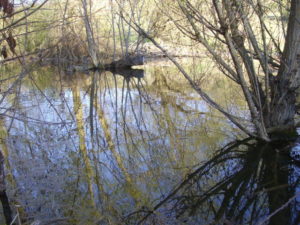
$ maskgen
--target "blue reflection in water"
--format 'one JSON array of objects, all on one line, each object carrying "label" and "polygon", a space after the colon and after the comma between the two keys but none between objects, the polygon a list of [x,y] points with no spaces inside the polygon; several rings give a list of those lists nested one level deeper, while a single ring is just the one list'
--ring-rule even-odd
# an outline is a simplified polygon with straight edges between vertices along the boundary
[{"label": "blue reflection in water", "polygon": [[[57,82],[53,87],[41,89],[34,84],[26,85],[15,99],[15,102],[7,100],[6,105],[13,108],[5,119],[5,129],[9,131],[6,144],[9,150],[10,170],[17,186],[11,185],[10,195],[24,208],[27,219],[39,219],[72,217],[74,223],[88,219],[97,221],[101,216],[95,212],[112,212],[107,216],[119,218],[139,208],[149,207],[168,194],[171,188],[181,180],[201,162],[206,160],[218,146],[222,146],[236,135],[231,123],[209,108],[192,90],[183,90],[183,94],[174,91],[165,84],[159,86],[156,81],[163,75],[146,74],[155,77],[153,82],[144,79],[115,76],[109,73],[86,76],[61,83]],[[80,145],[81,135],[84,139],[84,144],[94,175],[92,183],[97,209],[93,208],[87,201],[90,197],[88,191],[88,173]],[[231,112],[242,115],[244,111],[242,106],[239,112],[238,106],[233,105]],[[78,121],[75,110],[82,112],[82,121]],[[84,126],[81,132],[78,127],[81,122]],[[76,100],[75,93],[79,94],[80,98]],[[232,132],[226,134],[224,130]],[[166,79],[171,85],[172,81]]]}]

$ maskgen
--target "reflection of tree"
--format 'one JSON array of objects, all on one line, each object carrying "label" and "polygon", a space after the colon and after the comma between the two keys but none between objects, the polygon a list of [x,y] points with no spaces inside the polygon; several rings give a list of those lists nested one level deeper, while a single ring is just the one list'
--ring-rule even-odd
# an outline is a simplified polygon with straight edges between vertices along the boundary
[{"label": "reflection of tree", "polygon": [[85,140],[86,142],[86,137],[85,133],[83,117],[83,110],[82,105],[79,88],[75,85],[72,88],[73,97],[73,101],[74,111],[76,119],[77,124],[77,128],[79,139],[79,148],[80,152],[82,155],[85,166],[87,176],[88,188],[90,195],[90,199],[91,203],[95,206],[95,196],[93,188],[94,171],[91,164],[86,145]]},{"label": "reflection of tree", "polygon": [[[15,177],[14,177],[12,168],[11,164],[9,160],[9,148],[7,144],[7,139],[9,135],[8,134],[4,119],[0,117],[0,168],[2,165],[2,173],[5,165],[5,167],[8,172],[5,177],[5,178],[8,182],[11,189],[14,190],[18,190],[17,183]],[[25,211],[20,203],[15,199],[13,199],[15,200],[10,202],[18,206],[19,220],[21,219],[19,218],[25,218]],[[9,209],[9,204],[7,201],[6,209],[3,210],[5,214]],[[7,198],[6,193],[5,194],[5,198]],[[3,153],[3,158],[1,158],[1,157]],[[0,174],[1,172],[1,167],[0,169]],[[0,187],[1,185],[1,180],[0,182]],[[0,176],[1,178],[1,173]],[[1,192],[1,187],[0,190]],[[3,207],[4,209],[4,204]]]},{"label": "reflection of tree", "polygon": [[[180,137],[184,135],[180,134],[184,132],[183,128],[178,129],[176,122],[181,119],[179,113],[187,113],[188,115],[188,110],[183,109],[186,107],[180,105],[176,103],[176,98],[170,95],[171,89],[167,82],[166,77],[163,75],[155,73],[155,79],[154,86],[157,90],[161,90],[168,89],[168,92],[162,91],[158,93],[161,99],[161,103],[163,114],[161,117],[161,125],[166,132],[167,130],[170,141],[170,147],[171,151],[168,152],[168,156],[170,157],[173,164],[178,167],[184,168],[184,156],[185,158],[184,150],[184,146],[182,142]],[[180,158],[178,160],[176,156],[177,151]],[[172,110],[174,115],[176,116],[172,116]],[[172,118],[175,117],[175,119]]]},{"label": "reflection of tree", "polygon": [[[172,81],[165,75],[169,72],[162,73],[159,69],[154,71],[156,72],[152,74],[154,81],[150,87],[147,87],[147,91],[151,93],[154,91],[161,101],[161,105],[163,110],[163,115],[160,115],[160,125],[162,129],[168,131],[172,146],[171,145],[172,151],[177,150],[181,158],[181,163],[185,157],[182,152],[187,146],[182,146],[183,143],[181,138],[187,137],[194,142],[196,149],[200,145],[205,145],[213,150],[222,143],[225,137],[225,133],[218,132],[219,128],[228,129],[228,124],[224,123],[224,118],[219,119],[217,114],[209,109],[206,104],[197,97],[193,97],[190,92],[186,92],[185,88],[180,87],[180,82],[176,81]],[[220,93],[216,90],[215,92],[219,95],[224,95],[224,90]],[[189,126],[192,124],[196,124],[193,126]],[[185,97],[181,99],[183,95]],[[192,145],[188,146],[192,147]]]},{"label": "reflection of tree", "polygon": [[[104,137],[109,149],[117,163],[118,168],[120,169],[125,178],[127,189],[127,190],[134,199],[136,202],[136,200],[141,198],[142,194],[134,183],[134,180],[132,179],[130,174],[127,169],[125,164],[126,160],[120,153],[120,148],[115,145],[113,136],[112,136],[108,118],[107,117],[107,113],[105,113],[103,105],[103,102],[101,102],[101,98],[98,99],[96,95],[94,104],[98,118],[104,134]],[[123,79],[125,80],[126,79],[130,79],[130,77],[127,77]]]},{"label": "reflection of tree", "polygon": [[[21,183],[29,179],[39,183],[39,188],[26,186],[26,191],[38,190],[51,182],[50,173],[52,178],[71,176],[66,178],[66,185],[56,184],[58,188],[66,186],[67,193],[58,193],[57,208],[63,207],[64,216],[70,217],[73,223],[91,218],[92,223],[101,218],[112,224],[120,224],[121,218],[132,210],[138,208],[145,210],[155,201],[165,194],[169,187],[179,180],[198,163],[198,159],[206,156],[212,147],[224,142],[224,136],[216,132],[211,132],[211,126],[218,130],[223,124],[208,115],[201,112],[201,107],[194,106],[201,103],[198,98],[194,98],[190,91],[178,88],[178,81],[174,87],[172,79],[177,79],[176,74],[171,79],[158,70],[143,79],[139,76],[131,77],[131,71],[125,71],[122,76],[109,73],[97,73],[93,75],[75,74],[64,79],[53,79],[53,85],[48,86],[44,89],[34,77],[26,85],[26,91],[21,93],[18,115],[22,115],[22,125],[16,122],[11,130],[17,135],[22,147],[18,152],[23,153],[18,156],[26,161],[31,160],[30,151],[22,151],[23,147],[33,151],[36,164],[30,164],[31,169],[19,176],[17,181]],[[43,167],[52,169],[39,173],[48,175],[37,179],[33,173]],[[54,190],[50,189],[49,196],[39,195],[39,200],[44,201],[53,197]],[[56,165],[66,168],[66,174],[60,172]],[[83,167],[83,180],[79,170],[81,162]],[[22,194],[28,198],[33,197],[22,190]],[[46,159],[41,167],[36,166],[45,158]],[[73,131],[74,125],[72,118],[76,123],[77,129]],[[32,206],[36,205],[36,201],[29,201]],[[29,165],[20,165],[19,169],[25,168]],[[57,143],[51,147],[46,146],[53,142]],[[42,215],[34,209],[34,215]],[[152,78],[156,79],[154,83],[148,82]],[[62,91],[59,95],[52,91]],[[52,123],[55,119],[60,123]],[[28,179],[23,176],[27,172]],[[79,150],[74,153],[73,148]],[[49,209],[47,204],[44,209]],[[60,86],[60,90],[54,89]],[[209,132],[205,131],[208,126]],[[85,194],[89,195],[86,200]]]},{"label": "reflection of tree", "polygon": [[[284,153],[279,153],[279,150],[288,151],[290,146],[285,143],[273,143],[269,144],[257,142],[253,140],[248,139],[241,142],[231,143],[221,150],[210,160],[205,163],[191,174],[163,200],[155,206],[146,214],[142,218],[138,224],[140,224],[150,217],[155,218],[153,212],[166,209],[171,207],[171,213],[175,214],[177,218],[188,219],[194,223],[205,224],[267,224],[299,224],[299,218],[293,218],[300,212],[291,211],[292,207],[289,205],[284,205],[288,202],[292,202],[293,190],[298,183],[298,180],[290,182],[292,174],[288,168],[290,168],[290,157]],[[266,217],[271,214],[271,218]],[[272,213],[276,211],[274,215]]]},{"label": "reflection of tree", "polygon": [[0,141],[1,149],[3,153],[6,167],[9,172],[6,177],[13,187],[16,188],[16,183],[12,173],[12,169],[10,163],[8,159],[9,157],[9,153],[7,143],[6,143],[8,135],[7,132],[4,122],[4,121],[1,117],[0,120]]},{"label": "reflection of tree", "polygon": [[[143,165],[147,165],[148,169],[147,174],[152,176],[158,183],[159,178],[165,171],[158,169],[164,165],[169,169],[180,168],[180,169],[191,168],[195,162],[194,158],[185,153],[197,149],[197,146],[207,144],[205,126],[198,126],[194,128],[188,126],[184,127],[184,121],[188,118],[198,117],[200,114],[192,115],[190,110],[185,110],[189,107],[182,102],[183,105],[179,105],[176,97],[173,92],[173,89],[169,90],[167,80],[164,76],[164,74],[150,74],[155,77],[155,81],[151,87],[143,84],[145,82],[136,82],[136,79],[130,79],[130,77],[124,77],[122,87],[122,92],[119,96],[121,99],[120,109],[122,118],[115,119],[122,125],[117,127],[115,130],[123,135],[126,148],[121,150],[127,150],[128,159],[121,156],[122,164],[118,163],[120,165],[124,164],[124,160],[128,160],[128,165],[134,165],[133,160],[135,161],[135,166]],[[211,143],[217,143],[223,140],[223,136],[215,132],[214,135],[210,134],[212,140]],[[184,144],[187,139],[194,139],[196,146]],[[101,112],[102,110],[97,109],[98,115],[100,111],[99,120],[108,113]],[[108,147],[116,150],[116,144],[112,145],[108,142]],[[106,140],[112,140],[112,134],[106,135]],[[107,126],[108,122],[102,123],[102,128]],[[132,168],[131,173],[140,173]],[[117,100],[111,99],[110,101],[115,102],[112,104],[117,104]],[[135,91],[138,90],[138,95],[135,99]],[[156,99],[160,100],[159,106],[157,106]],[[207,120],[202,119],[207,122],[212,122],[213,120]],[[123,143],[118,143],[118,148]],[[115,110],[116,116],[118,116],[117,110]],[[115,139],[118,140],[118,135],[116,135]],[[147,102],[146,106],[142,103]],[[142,161],[138,162],[139,158]]]},{"label": "reflection of tree", "polygon": [[2,203],[4,217],[7,225],[8,225],[11,223],[12,219],[12,213],[9,202],[6,192],[5,176],[4,171],[4,157],[1,151],[0,152],[0,199],[1,205]]}]

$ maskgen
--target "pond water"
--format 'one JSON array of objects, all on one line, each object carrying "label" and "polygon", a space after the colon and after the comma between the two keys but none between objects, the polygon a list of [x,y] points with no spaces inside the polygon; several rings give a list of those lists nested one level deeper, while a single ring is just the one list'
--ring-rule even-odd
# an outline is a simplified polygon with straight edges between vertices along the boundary
[{"label": "pond water", "polygon": [[[298,224],[299,219],[300,196],[296,196],[298,188],[298,174],[297,157],[300,144],[294,143],[264,145],[253,140],[235,141],[244,137],[234,125],[200,99],[175,68],[152,66],[137,70],[83,74],[66,74],[58,69],[49,67],[34,69],[20,77],[14,77],[15,71],[8,67],[1,77],[0,122],[1,149],[5,157],[7,191],[14,214],[18,213],[24,224],[29,224],[34,221],[39,224],[207,224],[215,221],[215,224],[255,224],[264,222],[268,215],[290,200],[289,204],[272,217],[269,224]],[[206,91],[231,112],[247,123],[249,115],[238,88],[233,84],[213,74],[206,73],[199,80]],[[276,148],[286,148],[286,155],[278,154]]]}]

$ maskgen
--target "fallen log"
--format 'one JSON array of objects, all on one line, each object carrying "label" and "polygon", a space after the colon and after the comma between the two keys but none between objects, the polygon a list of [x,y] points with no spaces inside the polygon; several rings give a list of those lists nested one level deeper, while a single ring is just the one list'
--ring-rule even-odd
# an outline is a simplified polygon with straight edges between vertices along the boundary
[{"label": "fallen log", "polygon": [[85,72],[99,70],[104,70],[111,71],[116,70],[131,69],[132,66],[143,65],[144,65],[145,62],[144,57],[143,55],[136,55],[134,56],[129,56],[125,58],[120,59],[107,64],[101,65],[99,67],[95,67],[90,64],[76,65],[70,65],[67,69],[66,71],[70,73],[77,72]]},{"label": "fallen log", "polygon": [[115,61],[111,62],[113,63],[106,64],[104,65],[104,69],[107,70],[115,69],[130,68],[133,66],[140,65],[144,65],[144,56],[142,55],[136,55],[134,56],[129,56],[125,58]]}]

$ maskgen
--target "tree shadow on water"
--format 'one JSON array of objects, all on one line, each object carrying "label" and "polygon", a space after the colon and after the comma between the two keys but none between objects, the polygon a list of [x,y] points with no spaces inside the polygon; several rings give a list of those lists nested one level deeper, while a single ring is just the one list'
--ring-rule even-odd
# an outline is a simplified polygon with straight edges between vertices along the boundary
[{"label": "tree shadow on water", "polygon": [[242,141],[237,141],[230,143],[220,150],[208,161],[204,163],[192,173],[188,175],[186,179],[171,191],[169,195],[164,198],[151,209],[137,211],[126,217],[126,222],[130,224],[134,221],[139,221],[135,224],[155,224],[162,221],[169,221],[174,220],[173,224],[272,224],[278,225],[287,224],[300,224],[300,218],[299,214],[300,206],[300,187],[299,182],[300,164],[297,158],[300,152],[299,138],[296,142],[282,142],[264,143],[251,139],[246,139]]}]

